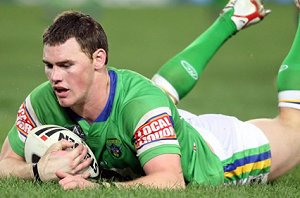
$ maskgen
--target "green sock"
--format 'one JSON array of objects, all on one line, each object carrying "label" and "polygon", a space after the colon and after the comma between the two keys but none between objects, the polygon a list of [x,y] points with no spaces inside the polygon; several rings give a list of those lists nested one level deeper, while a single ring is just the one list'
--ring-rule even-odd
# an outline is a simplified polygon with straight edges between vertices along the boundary
[{"label": "green sock", "polygon": [[[177,102],[181,99],[193,88],[207,64],[213,56],[226,40],[232,36],[237,30],[235,24],[232,22],[231,17],[233,13],[233,9],[221,14],[218,18],[211,26],[187,47],[182,51],[172,58],[161,67],[157,74],[153,77],[153,81],[157,83],[161,87],[167,91],[168,93],[177,91],[177,93],[171,95],[175,96]],[[162,77],[164,82],[156,82],[156,76]],[[169,82],[170,87],[176,89],[173,91],[168,90],[168,86],[164,86],[164,84],[168,84]]]},{"label": "green sock", "polygon": [[284,60],[279,70],[278,77],[277,81],[278,91],[291,90],[300,90],[300,55],[299,57],[300,49],[300,22],[299,20],[298,26],[292,46],[288,54]]},{"label": "green sock", "polygon": [[278,96],[279,102],[278,106],[281,107],[286,107],[291,108],[300,109],[300,58],[299,54],[300,50],[300,16],[299,14],[298,26],[292,46],[288,54],[284,60],[280,68],[278,73],[277,84],[278,92],[279,92]]}]

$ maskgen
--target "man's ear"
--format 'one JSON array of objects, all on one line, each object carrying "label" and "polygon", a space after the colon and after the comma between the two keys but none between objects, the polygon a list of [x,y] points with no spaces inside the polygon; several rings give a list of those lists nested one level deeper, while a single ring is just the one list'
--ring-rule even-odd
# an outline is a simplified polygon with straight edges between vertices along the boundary
[{"label": "man's ear", "polygon": [[98,70],[104,67],[105,65],[107,55],[105,50],[101,48],[99,49],[98,49],[94,52],[92,56],[93,62],[93,64],[95,68],[95,70]]}]

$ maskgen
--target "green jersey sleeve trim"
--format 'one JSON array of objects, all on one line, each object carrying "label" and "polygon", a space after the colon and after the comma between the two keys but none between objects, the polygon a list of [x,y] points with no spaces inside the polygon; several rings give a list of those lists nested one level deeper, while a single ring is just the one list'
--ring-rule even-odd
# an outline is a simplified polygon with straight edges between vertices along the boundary
[{"label": "green jersey sleeve trim", "polygon": [[145,152],[140,156],[139,157],[140,162],[142,167],[150,160],[153,158],[163,154],[176,154],[181,155],[180,149],[179,145],[175,145],[169,144],[171,145],[165,145],[157,146],[151,149],[150,149]]},{"label": "green jersey sleeve trim", "polygon": [[15,126],[13,126],[9,132],[8,135],[8,139],[11,147],[14,152],[22,157],[26,156],[24,154],[24,141],[23,143],[19,137],[18,137],[19,135],[17,130]]}]

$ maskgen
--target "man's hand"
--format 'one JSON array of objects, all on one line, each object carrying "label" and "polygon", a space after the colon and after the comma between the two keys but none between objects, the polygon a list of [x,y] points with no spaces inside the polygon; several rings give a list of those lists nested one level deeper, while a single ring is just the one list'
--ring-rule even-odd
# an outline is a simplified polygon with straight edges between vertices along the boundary
[{"label": "man's hand", "polygon": [[90,188],[94,188],[98,186],[98,185],[99,184],[88,181],[87,179],[90,175],[89,173],[85,173],[74,175],[72,175],[59,171],[56,173],[57,177],[62,178],[59,182],[59,183],[64,190],[69,190],[78,188],[81,189]]},{"label": "man's hand", "polygon": [[47,151],[46,154],[42,157],[38,163],[38,169],[39,175],[42,181],[56,180],[60,179],[56,175],[57,172],[66,173],[73,175],[77,174],[81,172],[91,164],[91,158],[84,159],[87,153],[87,148],[81,144],[72,150],[74,144],[66,140],[62,140],[52,145]]}]

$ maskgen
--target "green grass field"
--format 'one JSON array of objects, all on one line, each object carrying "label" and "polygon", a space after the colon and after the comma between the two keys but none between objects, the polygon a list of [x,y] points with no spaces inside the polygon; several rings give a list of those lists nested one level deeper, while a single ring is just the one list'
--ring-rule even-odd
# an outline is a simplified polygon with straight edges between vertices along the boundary
[{"label": "green grass field", "polygon": [[[272,5],[268,6],[274,11],[261,24],[241,32],[230,40],[220,50],[209,64],[200,81],[190,95],[188,95],[178,106],[198,114],[211,113],[220,113],[234,115],[243,120],[259,117],[275,117],[277,112],[276,74],[281,62],[290,48],[296,27],[296,10],[291,6]],[[217,15],[214,10],[208,7],[186,6],[175,6],[166,8],[112,9],[100,9],[96,16],[106,29],[110,43],[110,65],[115,67],[132,69],[141,73],[148,77],[152,76],[159,67],[169,58],[187,45],[211,24]],[[0,145],[1,145],[15,119],[18,107],[32,89],[46,79],[43,73],[41,33],[51,21],[53,13],[39,7],[20,7],[8,5],[0,5],[0,12]],[[31,182],[14,179],[0,180],[0,197],[92,197],[230,197],[299,197],[300,171],[296,169],[286,176],[270,185],[264,185],[220,187],[191,187],[184,191],[164,191],[137,189],[118,190],[113,188],[105,189],[63,192],[56,183],[38,185]]]}]

